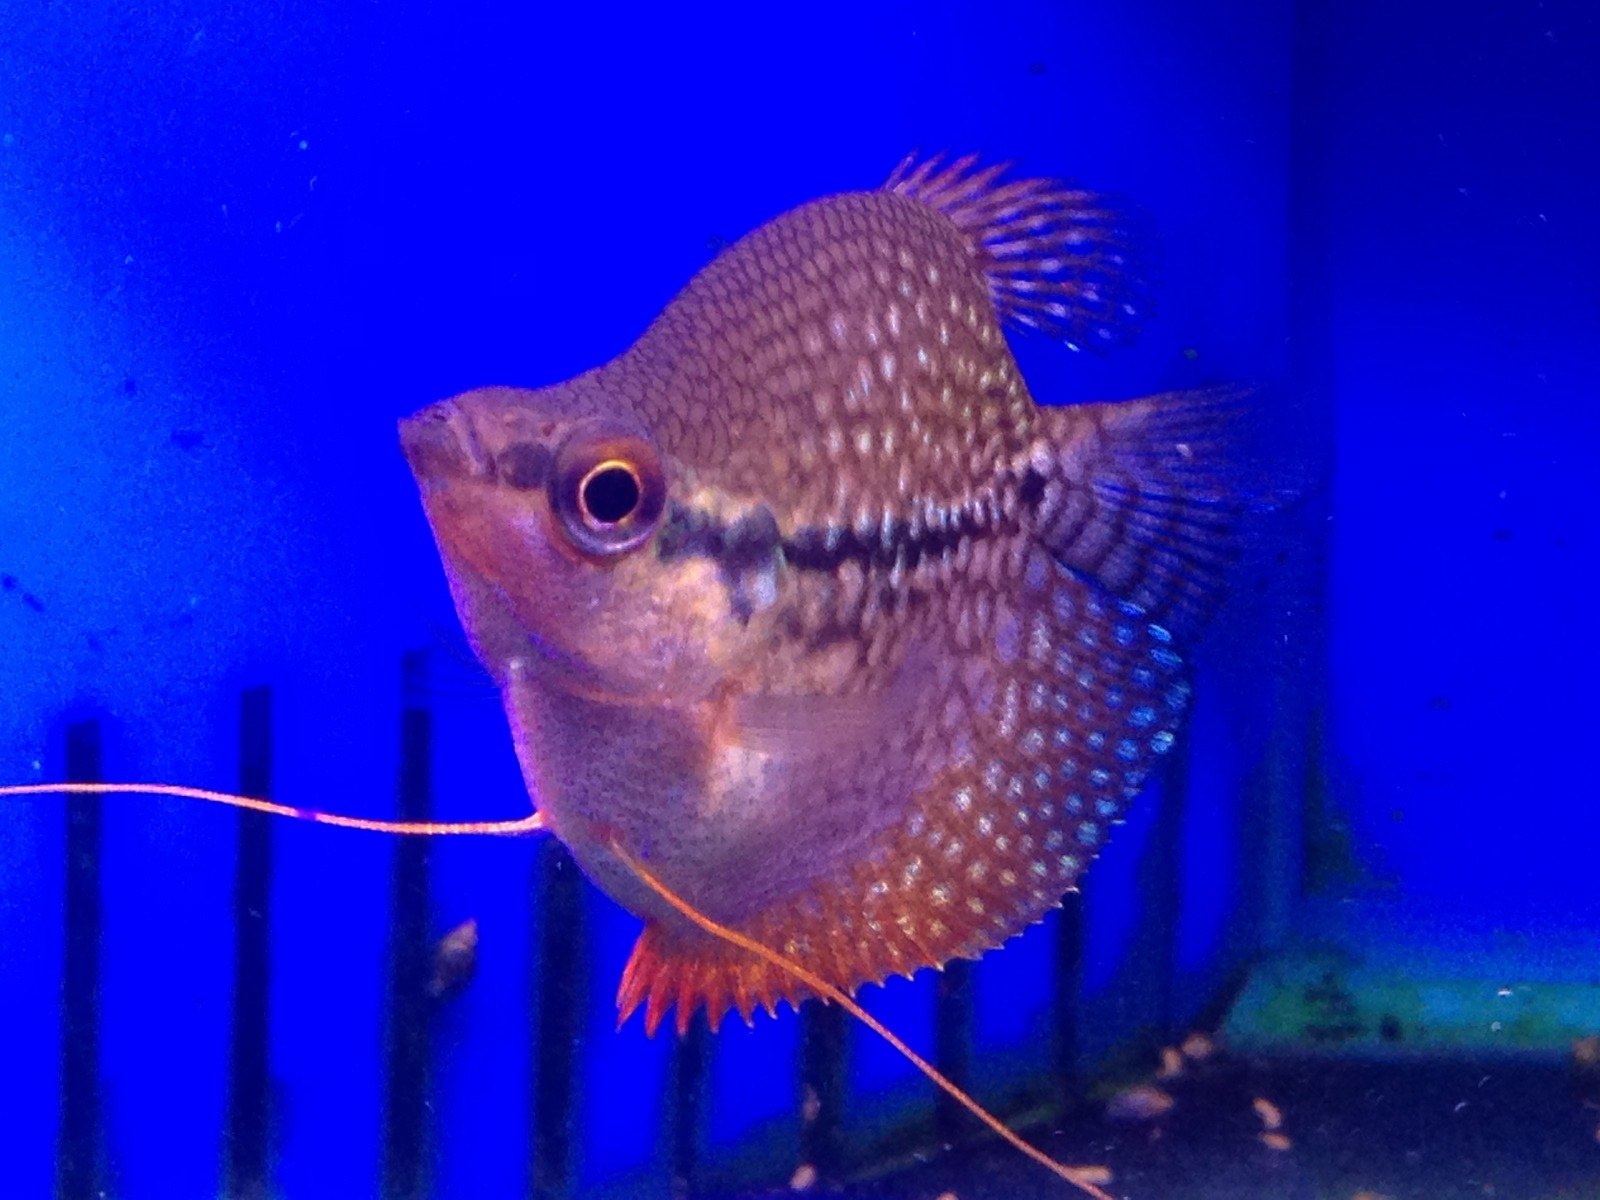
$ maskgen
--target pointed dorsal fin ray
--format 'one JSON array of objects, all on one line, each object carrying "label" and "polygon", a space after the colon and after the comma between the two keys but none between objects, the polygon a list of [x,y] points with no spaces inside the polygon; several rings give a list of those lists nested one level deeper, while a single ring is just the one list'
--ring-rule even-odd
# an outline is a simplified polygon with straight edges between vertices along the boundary
[{"label": "pointed dorsal fin ray", "polygon": [[1047,178],[1002,179],[1011,163],[979,166],[976,154],[947,161],[942,153],[924,159],[913,153],[901,162],[884,186],[885,190],[924,203],[944,214],[958,227],[984,273],[996,311],[1006,321],[1059,336],[1075,348],[1105,348],[1136,333],[1142,314],[1139,283],[1133,271],[1127,217],[1105,197]]}]

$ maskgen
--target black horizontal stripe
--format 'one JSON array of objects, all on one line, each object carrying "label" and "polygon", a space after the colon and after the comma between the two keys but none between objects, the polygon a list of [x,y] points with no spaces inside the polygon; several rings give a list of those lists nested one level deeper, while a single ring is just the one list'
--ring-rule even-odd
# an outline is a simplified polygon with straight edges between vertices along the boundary
[{"label": "black horizontal stripe", "polygon": [[[832,573],[850,561],[866,566],[890,566],[903,555],[906,568],[913,569],[925,558],[939,558],[953,551],[963,538],[980,535],[989,525],[977,505],[969,505],[933,525],[894,517],[886,530],[880,522],[865,533],[858,525],[810,525],[783,536],[770,509],[762,504],[731,522],[721,523],[709,512],[671,504],[656,540],[657,556],[664,561],[686,557],[713,558],[733,576],[764,564],[781,548],[785,563],[793,569]],[[1022,482],[1018,498],[1026,510],[1036,509],[1043,495],[1042,480],[1032,470]]]}]

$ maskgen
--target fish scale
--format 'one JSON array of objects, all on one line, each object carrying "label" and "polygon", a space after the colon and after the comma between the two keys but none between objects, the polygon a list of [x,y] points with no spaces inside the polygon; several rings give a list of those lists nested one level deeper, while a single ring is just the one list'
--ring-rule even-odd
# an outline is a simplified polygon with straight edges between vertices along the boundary
[{"label": "fish scale", "polygon": [[[985,481],[973,478],[964,457],[978,451],[989,407],[974,421],[972,384],[987,372],[993,380],[1017,380],[980,276],[971,270],[968,251],[949,220],[913,200],[883,191],[803,206],[745,240],[711,264],[641,339],[639,358],[618,360],[617,373],[645,375],[640,406],[646,421],[657,421],[692,397],[700,409],[677,444],[664,439],[664,448],[692,461],[718,456],[716,446],[701,446],[714,430],[725,432],[731,451],[717,470],[726,489],[771,500],[777,483],[786,527],[871,524],[924,501],[959,509]],[[787,477],[774,480],[769,442],[776,413],[808,413],[816,419],[797,421],[786,449]],[[1018,387],[1007,450],[1027,441],[1027,397]],[[921,260],[899,261],[898,238],[921,244]],[[825,272],[804,254],[807,245],[826,241]],[[915,490],[895,486],[900,467]],[[750,379],[775,381],[772,389],[747,386]]]},{"label": "fish scale", "polygon": [[958,161],[907,160],[881,190],[828,197],[787,212],[720,253],[622,356],[570,381],[538,389],[480,388],[403,421],[402,435],[465,629],[501,691],[529,793],[586,873],[646,923],[618,991],[623,1016],[640,1008],[651,1031],[674,1009],[679,1030],[703,1007],[709,1020],[803,999],[809,990],[779,966],[702,932],[641,881],[624,852],[711,920],[784,954],[842,990],[986,951],[1035,922],[1071,889],[1179,734],[1190,695],[1180,648],[1222,596],[1251,500],[1238,465],[1238,428],[1252,401],[1237,387],[1057,409],[1036,407],[1001,330],[1010,321],[1093,346],[1117,341],[1137,320],[1124,236],[1110,206],[1088,193]]}]

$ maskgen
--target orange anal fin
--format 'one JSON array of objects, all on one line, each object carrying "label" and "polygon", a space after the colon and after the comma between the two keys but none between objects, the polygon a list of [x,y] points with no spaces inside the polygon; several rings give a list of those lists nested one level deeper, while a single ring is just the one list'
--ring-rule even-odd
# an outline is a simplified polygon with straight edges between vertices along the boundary
[{"label": "orange anal fin", "polygon": [[[614,840],[610,847],[619,860],[666,903],[697,927],[724,944],[760,960],[746,969],[764,976],[762,988],[769,997],[782,980],[839,1006],[878,1035],[934,1083],[1012,1147],[1095,1200],[1113,1200],[1098,1184],[1110,1181],[1105,1168],[1062,1165],[1021,1138],[912,1049],[848,995],[813,972],[756,941],[710,919],[672,892]],[[646,997],[646,1031],[653,1033],[671,1000],[690,995],[699,1003],[708,993],[691,986],[685,993],[684,965],[663,952],[659,927],[652,924],[642,933],[624,976],[624,992],[631,977],[634,986],[629,996],[619,995],[619,1002],[627,1005],[623,1020]],[[682,1033],[688,1023],[680,1006],[679,1028]],[[652,1021],[658,995],[662,998]]]},{"label": "orange anal fin", "polygon": [[680,1035],[686,1032],[696,1011],[704,1007],[711,1030],[715,1031],[730,1010],[736,1009],[749,1025],[757,1004],[774,1013],[779,1002],[798,1003],[801,994],[785,994],[778,990],[770,967],[760,960],[711,943],[709,955],[703,942],[695,955],[676,954],[661,926],[651,921],[641,933],[624,970],[617,997],[619,1027],[642,1008],[647,1036],[653,1036],[669,1012],[675,1014],[674,1027]]}]

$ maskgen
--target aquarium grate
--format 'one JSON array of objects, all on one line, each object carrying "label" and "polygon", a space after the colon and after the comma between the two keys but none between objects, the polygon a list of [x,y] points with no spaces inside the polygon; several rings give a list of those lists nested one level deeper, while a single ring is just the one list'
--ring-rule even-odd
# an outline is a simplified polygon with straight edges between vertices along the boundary
[{"label": "aquarium grate", "polygon": [[[789,1136],[765,1139],[766,1150],[730,1167],[725,1146],[708,1153],[708,1115],[714,1105],[739,1102],[717,1092],[719,1042],[698,1017],[687,1036],[674,1042],[664,1071],[641,1070],[637,1085],[661,1090],[659,1154],[651,1177],[668,1196],[732,1195],[745,1185],[786,1183],[798,1163],[818,1181],[838,1181],[912,1152],[974,1136],[970,1118],[916,1079],[912,1116],[887,1132],[846,1119],[862,1101],[850,1091],[850,1022],[837,1008],[811,1004],[798,1017]],[[591,1013],[586,1008],[594,957],[583,878],[565,848],[548,838],[535,851],[529,1005],[534,1023],[528,1072],[526,1195],[543,1198],[612,1195],[579,1175],[591,1152],[577,1141],[593,1134],[580,1126]],[[442,1047],[436,1034],[428,839],[396,838],[388,905],[382,1049],[378,1062],[382,1115],[379,1159],[373,1164],[372,1193],[396,1200],[422,1200],[437,1193],[434,1162],[441,1142],[462,1132],[443,1126],[432,1095]],[[232,902],[234,980],[226,1061],[219,1192],[240,1200],[282,1195],[281,1093],[271,1075],[274,821],[258,814],[238,813]],[[60,1130],[56,1151],[57,1194],[64,1200],[97,1200],[116,1173],[108,1157],[102,1098],[107,1068],[99,1035],[103,888],[99,797],[66,797]],[[1036,1096],[1065,1103],[1077,1078],[1078,994],[1083,937],[1080,907],[1069,903],[1056,933],[1051,1026],[1056,1046],[1038,1056]],[[405,819],[426,820],[433,814],[436,732],[430,697],[427,654],[418,652],[403,661],[396,808]],[[973,1085],[974,1033],[978,1020],[972,964],[958,961],[938,976],[931,1034],[938,1065],[957,1083]],[[272,798],[275,775],[274,693],[265,686],[246,689],[237,701],[238,788],[245,795]],[[65,729],[65,774],[72,781],[102,779],[101,726],[88,719]]]}]

